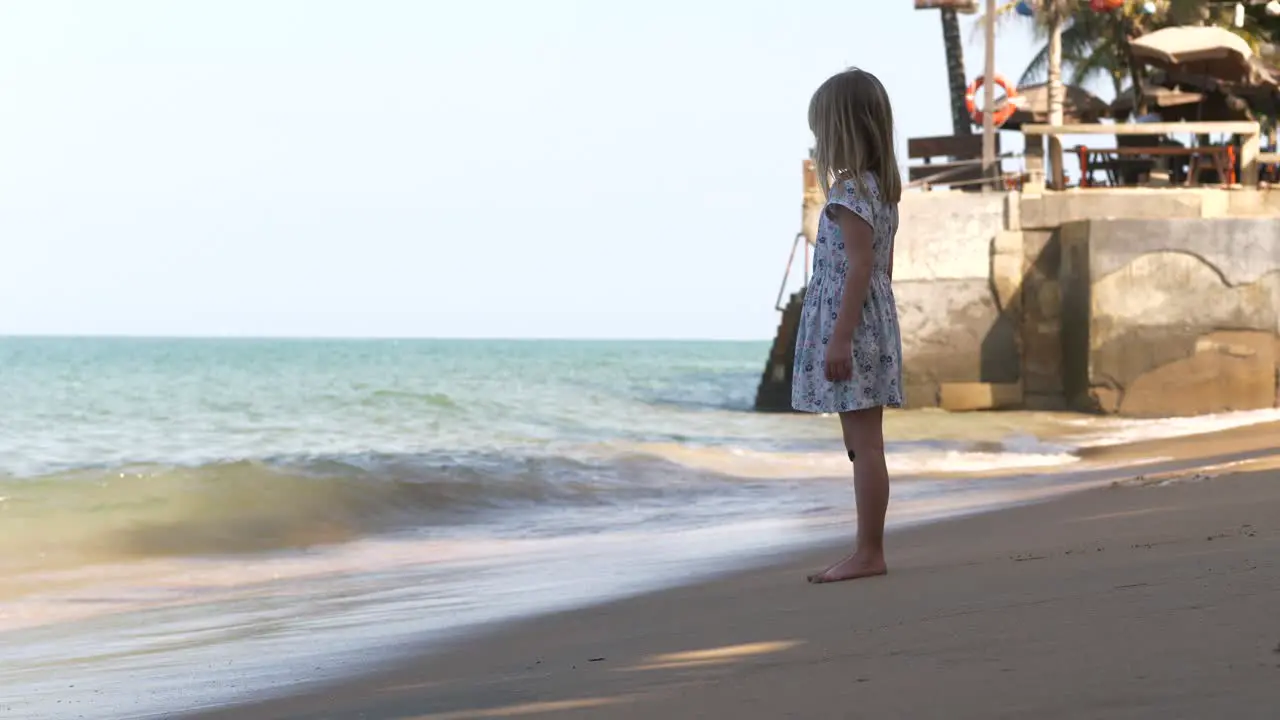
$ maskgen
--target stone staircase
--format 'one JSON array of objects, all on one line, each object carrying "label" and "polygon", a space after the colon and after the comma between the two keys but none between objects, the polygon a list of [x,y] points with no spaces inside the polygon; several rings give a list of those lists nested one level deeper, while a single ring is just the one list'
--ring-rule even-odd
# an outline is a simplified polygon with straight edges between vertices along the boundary
[{"label": "stone staircase", "polygon": [[803,306],[805,291],[803,288],[791,296],[782,314],[775,338],[758,388],[755,404],[755,410],[763,412],[791,412],[791,382],[797,332]]}]

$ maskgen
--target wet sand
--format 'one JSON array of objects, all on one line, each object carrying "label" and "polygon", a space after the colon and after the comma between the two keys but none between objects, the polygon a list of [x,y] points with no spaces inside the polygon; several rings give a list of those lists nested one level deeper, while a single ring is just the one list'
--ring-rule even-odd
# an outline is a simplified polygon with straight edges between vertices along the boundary
[{"label": "wet sand", "polygon": [[1275,469],[1280,426],[1272,424],[1197,437],[1098,450],[1093,459],[1198,458],[1203,470],[1128,475],[1129,481],[1036,504],[903,530],[891,536],[888,577],[824,586],[806,585],[805,574],[834,559],[843,548],[825,548],[717,580],[495,628],[437,653],[413,655],[366,677],[280,699],[210,711],[193,717],[244,720],[302,718],[453,720],[480,718],[1054,718],[1276,718],[1280,712],[1280,470]]}]

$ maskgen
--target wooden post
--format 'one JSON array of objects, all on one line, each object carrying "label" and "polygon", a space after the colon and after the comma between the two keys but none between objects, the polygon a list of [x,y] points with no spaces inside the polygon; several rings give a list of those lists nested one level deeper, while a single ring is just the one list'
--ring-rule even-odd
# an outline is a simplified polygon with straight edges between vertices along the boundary
[{"label": "wooden post", "polygon": [[972,121],[964,99],[967,86],[963,54],[963,44],[960,35],[958,13],[953,7],[941,8],[939,13],[942,27],[947,64],[947,72],[952,120],[953,134],[957,136],[965,136],[973,134]]},{"label": "wooden post", "polygon": [[1240,166],[1241,170],[1239,182],[1246,187],[1257,188],[1259,181],[1259,175],[1260,131],[1242,136],[1241,144]]},{"label": "wooden post", "polygon": [[[1056,126],[1063,124],[1064,90],[1061,77],[1062,53],[1061,33],[1065,18],[1061,15],[1065,8],[1055,3],[1047,6],[1042,6],[1047,13],[1050,25],[1047,55],[1048,66],[1049,124]],[[1049,157],[1052,164],[1052,178],[1049,186],[1056,190],[1061,190],[1065,188],[1064,155],[1060,137],[1055,134],[1048,137]]]},{"label": "wooden post", "polygon": [[1065,188],[1066,184],[1064,149],[1061,138],[1056,135],[1051,135],[1048,139],[1050,160],[1051,162],[1052,174],[1051,187],[1056,190],[1061,190]]},{"label": "wooden post", "polygon": [[986,0],[985,33],[984,96],[983,129],[983,176],[988,182],[983,185],[984,191],[991,189],[995,183],[995,131],[993,115],[995,101],[994,92],[995,60],[995,0]]},{"label": "wooden post", "polygon": [[815,245],[822,210],[826,203],[826,197],[823,192],[816,173],[815,163],[811,158],[804,160],[802,172],[803,179],[802,194],[802,218],[801,231],[806,240],[806,254],[808,245]]},{"label": "wooden post", "polygon": [[946,48],[948,81],[953,128],[953,135],[962,136],[971,134],[971,120],[965,107],[964,96],[966,85],[964,70],[963,55],[957,20],[957,13],[970,14],[976,13],[978,6],[978,0],[914,0],[914,9],[919,10],[939,9],[942,23],[944,43]]},{"label": "wooden post", "polygon": [[1031,195],[1042,194],[1045,188],[1044,147],[1044,139],[1041,135],[1031,134],[1024,134],[1025,143],[1024,160],[1027,177],[1023,184],[1023,193]]}]

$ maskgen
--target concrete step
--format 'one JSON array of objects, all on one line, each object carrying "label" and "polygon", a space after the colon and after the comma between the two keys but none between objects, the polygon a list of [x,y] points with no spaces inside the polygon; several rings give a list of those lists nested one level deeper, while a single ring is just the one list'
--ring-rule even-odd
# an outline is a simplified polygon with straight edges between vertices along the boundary
[{"label": "concrete step", "polygon": [[803,308],[804,289],[792,295],[783,311],[766,363],[757,392],[755,409],[764,412],[791,412],[791,376],[796,338],[801,313]]}]

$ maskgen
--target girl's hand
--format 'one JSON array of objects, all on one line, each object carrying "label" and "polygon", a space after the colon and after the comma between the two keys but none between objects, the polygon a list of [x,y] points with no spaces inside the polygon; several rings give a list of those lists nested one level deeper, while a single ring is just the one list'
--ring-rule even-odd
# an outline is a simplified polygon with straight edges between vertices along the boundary
[{"label": "girl's hand", "polygon": [[825,360],[825,377],[830,382],[844,381],[851,380],[853,372],[852,347],[851,341],[841,342],[833,337],[827,346]]}]

